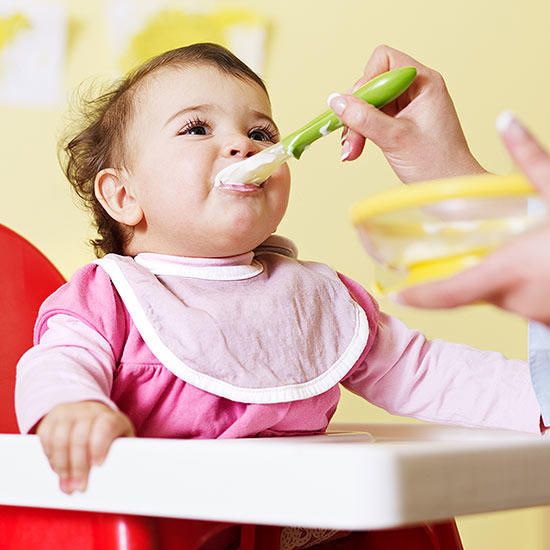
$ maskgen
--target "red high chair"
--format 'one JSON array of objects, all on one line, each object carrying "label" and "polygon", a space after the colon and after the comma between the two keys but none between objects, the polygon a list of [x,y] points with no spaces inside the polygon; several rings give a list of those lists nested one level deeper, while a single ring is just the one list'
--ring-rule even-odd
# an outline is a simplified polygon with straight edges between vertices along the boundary
[{"label": "red high chair", "polygon": [[[106,513],[5,506],[0,506],[0,548],[12,550],[71,550],[75,548],[82,550],[225,550],[240,548],[242,550],[278,550],[281,528],[230,524],[218,522],[157,518]],[[0,364],[0,433],[18,433],[13,401],[16,364],[19,358],[32,344],[33,325],[41,302],[66,281],[48,259],[26,240],[0,224]],[[318,550],[356,548],[368,550],[388,550],[406,548],[410,550],[463,550],[454,520],[442,523],[403,528],[355,533],[347,538],[318,545]]]}]

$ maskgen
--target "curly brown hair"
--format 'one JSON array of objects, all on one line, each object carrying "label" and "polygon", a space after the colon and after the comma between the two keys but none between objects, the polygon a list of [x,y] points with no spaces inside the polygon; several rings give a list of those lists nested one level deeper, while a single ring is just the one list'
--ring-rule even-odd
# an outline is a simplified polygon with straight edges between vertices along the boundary
[{"label": "curly brown hair", "polygon": [[124,250],[132,235],[132,227],[117,222],[109,215],[95,196],[94,185],[96,175],[105,168],[123,166],[125,155],[125,139],[127,129],[133,115],[134,97],[146,77],[163,68],[208,65],[213,66],[225,73],[257,84],[268,94],[267,90],[263,81],[256,73],[227,49],[217,44],[209,43],[197,43],[192,45],[168,51],[149,60],[122,79],[114,83],[107,91],[92,99],[82,99],[80,107],[81,117],[78,131],[65,138],[60,144],[61,162],[65,173],[73,189],[86,209],[91,212],[98,237],[90,241],[97,258],[109,253],[124,254]]}]

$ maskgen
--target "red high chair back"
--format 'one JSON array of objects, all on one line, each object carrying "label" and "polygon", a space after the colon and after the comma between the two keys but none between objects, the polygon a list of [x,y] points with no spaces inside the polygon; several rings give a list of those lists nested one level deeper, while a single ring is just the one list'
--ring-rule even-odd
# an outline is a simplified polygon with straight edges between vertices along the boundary
[{"label": "red high chair back", "polygon": [[0,433],[18,433],[13,403],[16,363],[23,353],[32,346],[33,327],[40,305],[45,298],[65,282],[64,278],[48,259],[32,245],[16,233],[4,226],[0,225]]},{"label": "red high chair back", "polygon": [[[209,542],[223,541],[238,527],[226,524],[180,520],[176,521],[118,514],[97,513],[4,506],[0,506],[0,546],[12,550],[51,550],[70,550],[77,548],[84,550],[139,550],[168,549],[195,550]],[[50,261],[34,246],[15,232],[0,224],[0,433],[19,434],[14,407],[14,393],[16,365],[22,354],[33,345],[33,329],[39,308],[44,299],[65,283],[65,279]]]},{"label": "red high chair back", "polygon": [[[0,546],[12,550],[51,550],[71,550],[75,548],[82,550],[225,550],[237,548],[244,550],[280,550],[281,528],[164,518],[155,518],[106,513],[5,506],[0,506]],[[32,346],[33,330],[36,315],[43,300],[65,282],[63,277],[50,261],[30,243],[7,227],[0,225],[0,355],[0,433],[18,433],[13,400],[16,364],[22,354]],[[405,548],[412,550],[463,550],[455,523],[451,520],[442,523],[379,531],[357,532],[337,541],[323,543],[312,548],[327,549],[398,550]]]}]

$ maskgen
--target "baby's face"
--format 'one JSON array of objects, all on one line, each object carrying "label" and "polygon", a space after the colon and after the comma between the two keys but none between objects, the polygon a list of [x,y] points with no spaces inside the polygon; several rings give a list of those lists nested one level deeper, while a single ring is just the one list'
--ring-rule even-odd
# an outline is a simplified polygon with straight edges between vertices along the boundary
[{"label": "baby's face", "polygon": [[149,76],[135,96],[134,117],[128,133],[128,177],[145,217],[135,228],[129,253],[146,252],[205,257],[224,257],[242,253],[253,249],[275,231],[285,212],[289,196],[290,176],[286,164],[278,169],[261,187],[247,186],[237,190],[213,186],[216,174],[227,165],[244,159],[271,145],[279,139],[277,128],[271,119],[270,103],[264,91],[254,82],[239,79],[207,65],[187,68],[167,68]]}]

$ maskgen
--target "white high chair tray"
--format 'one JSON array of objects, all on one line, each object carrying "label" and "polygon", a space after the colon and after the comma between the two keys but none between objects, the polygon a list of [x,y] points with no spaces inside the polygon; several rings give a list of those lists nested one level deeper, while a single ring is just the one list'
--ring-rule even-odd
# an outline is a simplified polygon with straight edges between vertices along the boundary
[{"label": "white high chair tray", "polygon": [[128,513],[132,514],[249,523],[360,530],[389,527],[468,514],[546,504],[550,503],[550,438],[505,431],[481,430],[433,425],[332,425],[330,434],[317,436],[265,439],[203,440],[122,439],[115,441],[104,465],[93,470],[87,493],[67,496],[58,489],[56,476],[51,472],[36,436],[0,435],[0,504],[39,507]]}]

